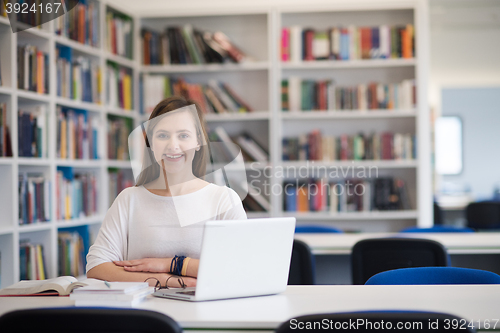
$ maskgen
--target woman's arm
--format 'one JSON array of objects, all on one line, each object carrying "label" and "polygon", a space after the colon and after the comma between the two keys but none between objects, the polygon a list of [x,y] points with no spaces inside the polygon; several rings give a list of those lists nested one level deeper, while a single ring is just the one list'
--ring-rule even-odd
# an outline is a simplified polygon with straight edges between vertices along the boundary
[{"label": "woman's arm", "polygon": [[[151,277],[158,279],[164,288],[166,280],[172,275],[167,273],[134,271],[127,271],[123,268],[111,262],[107,262],[96,266],[87,272],[87,278],[94,278],[109,281],[119,281],[142,282]],[[187,276],[182,278],[187,287],[196,287],[196,279],[192,277]],[[168,287],[180,287],[177,279],[173,278],[168,281]],[[150,285],[154,286],[154,280],[149,280]]]},{"label": "woman's arm", "polygon": [[[114,264],[121,267],[128,272],[141,272],[164,273],[170,273],[170,266],[173,258],[146,258],[142,259],[123,261],[114,261]],[[187,270],[185,276],[190,277],[196,278],[198,273],[199,259],[194,259],[190,258],[189,262],[187,264]]]}]

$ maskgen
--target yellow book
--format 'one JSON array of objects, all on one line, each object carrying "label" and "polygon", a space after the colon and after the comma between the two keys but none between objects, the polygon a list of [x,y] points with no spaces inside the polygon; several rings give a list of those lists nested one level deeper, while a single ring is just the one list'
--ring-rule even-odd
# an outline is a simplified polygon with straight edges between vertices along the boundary
[{"label": "yellow book", "polygon": [[37,256],[38,264],[37,262],[38,271],[38,275],[41,280],[45,280],[45,271],[42,253],[42,247],[39,243],[37,246]]},{"label": "yellow book", "polygon": [[126,74],[124,77],[123,82],[123,88],[124,104],[124,108],[128,110],[132,109],[131,104],[131,80],[130,75]]},{"label": "yellow book", "polygon": [[71,198],[69,194],[70,193],[66,193],[65,204],[66,207],[65,212],[65,219],[67,220],[71,219]]},{"label": "yellow book", "polygon": [[61,136],[60,155],[61,159],[66,159],[67,157],[67,153],[66,155],[67,149],[67,144],[66,140],[67,134],[67,125],[66,120],[63,115],[63,119],[61,122]]}]

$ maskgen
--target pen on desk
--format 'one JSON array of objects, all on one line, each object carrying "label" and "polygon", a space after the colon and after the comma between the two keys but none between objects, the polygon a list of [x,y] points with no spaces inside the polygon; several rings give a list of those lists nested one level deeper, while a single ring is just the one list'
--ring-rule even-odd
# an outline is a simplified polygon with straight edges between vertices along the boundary
[{"label": "pen on desk", "polygon": [[111,289],[111,286],[109,282],[108,281],[104,281],[105,285],[109,288]]}]

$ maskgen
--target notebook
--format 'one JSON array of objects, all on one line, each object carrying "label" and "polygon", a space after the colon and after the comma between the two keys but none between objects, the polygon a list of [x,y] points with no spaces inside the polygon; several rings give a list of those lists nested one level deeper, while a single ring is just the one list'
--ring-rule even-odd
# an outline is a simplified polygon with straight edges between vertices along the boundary
[{"label": "notebook", "polygon": [[162,289],[155,292],[154,296],[190,301],[202,301],[266,295],[276,294],[284,291],[287,286],[288,277],[294,234],[295,218],[276,218],[237,220],[219,220],[206,222],[203,235],[201,254],[196,288],[188,288]]}]

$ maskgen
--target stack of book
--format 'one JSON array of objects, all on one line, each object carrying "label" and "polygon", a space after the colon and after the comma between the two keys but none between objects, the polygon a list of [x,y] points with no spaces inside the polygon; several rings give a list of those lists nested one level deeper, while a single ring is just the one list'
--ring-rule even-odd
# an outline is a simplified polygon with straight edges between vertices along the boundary
[{"label": "stack of book", "polygon": [[375,179],[350,179],[335,181],[330,181],[327,179],[313,179],[290,182],[285,182],[283,185],[284,199],[283,203],[285,212],[328,212],[332,213],[347,212],[406,210],[412,209],[411,208],[405,183],[402,179],[386,178],[377,178]]},{"label": "stack of book", "polygon": [[67,220],[93,216],[98,214],[98,186],[95,174],[90,172],[73,174],[72,168],[68,167],[58,167],[56,178],[56,218],[59,220]]},{"label": "stack of book", "polygon": [[108,8],[106,16],[107,43],[106,44],[108,52],[131,59],[133,58],[132,38],[133,28],[132,18],[124,14],[112,11]]},{"label": "stack of book", "polygon": [[143,106],[144,110],[147,114],[151,113],[158,102],[173,95],[180,95],[193,100],[199,105],[204,113],[222,113],[251,112],[253,110],[228,84],[211,80],[206,84],[188,83],[182,78],[175,79],[167,76],[153,75],[144,75],[143,80]]},{"label": "stack of book", "polygon": [[237,63],[249,60],[249,57],[243,52],[222,32],[218,31],[214,33],[195,29],[190,24],[183,27],[168,27],[162,33],[146,28],[142,30],[142,39],[143,61],[145,65],[188,64],[221,63],[228,61],[237,62]]},{"label": "stack of book", "polygon": [[73,52],[71,48],[59,45],[56,49],[56,68],[57,90],[57,95],[66,98],[81,101],[99,104],[101,91],[101,70],[98,64],[87,57],[81,56],[73,57]]},{"label": "stack of book", "polygon": [[90,45],[97,48],[99,44],[99,13],[99,3],[93,1],[81,0],[66,0],[65,4],[67,11],[65,15],[58,16],[54,21],[55,23],[55,34],[69,38],[83,44]]},{"label": "stack of book", "polygon": [[133,110],[133,102],[132,77],[130,69],[127,69],[112,62],[107,62],[107,69],[106,81],[107,91],[107,102],[109,107],[116,108],[120,108],[128,110]]},{"label": "stack of book", "polygon": [[46,179],[44,175],[40,174],[29,174],[25,172],[19,172],[19,180],[18,184],[19,192],[19,224],[30,224],[38,222],[50,221],[50,198],[49,193],[50,185],[50,181]]},{"label": "stack of book", "polygon": [[386,84],[373,82],[366,84],[361,84],[354,86],[340,86],[331,80],[305,80],[298,77],[290,77],[289,79],[283,80],[281,84],[282,90],[282,111],[340,110],[362,110],[385,109],[403,109],[408,110],[416,107],[416,84],[415,80],[404,80],[400,83]]},{"label": "stack of book", "polygon": [[18,46],[17,52],[18,76],[18,89],[22,89],[36,92],[42,94],[48,94],[49,90],[49,56],[35,46],[29,45]]},{"label": "stack of book", "polygon": [[63,159],[98,159],[98,124],[97,119],[94,119],[90,112],[57,106],[57,157]]},{"label": "stack of book", "polygon": [[43,248],[42,244],[32,244],[26,240],[21,240],[20,245],[20,280],[43,280],[47,277]]},{"label": "stack of book", "polygon": [[357,135],[351,135],[344,134],[338,137],[330,135],[323,135],[319,130],[315,130],[310,133],[301,135],[293,138],[284,138],[282,141],[282,160],[299,161],[313,160],[317,161],[376,160],[412,160],[416,159],[416,139],[415,135],[388,132],[378,133],[367,135],[361,133]]},{"label": "stack of book", "polygon": [[47,134],[46,106],[44,105],[39,105],[30,108],[28,107],[23,107],[23,110],[19,110],[18,117],[18,139],[19,157],[47,157]]},{"label": "stack of book", "polygon": [[85,270],[84,266],[85,262],[85,251],[83,239],[79,232],[58,232],[58,257],[59,261],[58,263],[59,275],[66,275],[81,276],[85,274]]},{"label": "stack of book", "polygon": [[107,129],[108,137],[108,159],[115,160],[129,160],[128,139],[129,134],[132,130],[132,119],[130,118],[120,117],[108,115]]},{"label": "stack of book", "polygon": [[413,25],[408,24],[404,26],[392,26],[384,25],[373,27],[359,27],[352,25],[345,27],[336,27],[325,30],[303,29],[299,26],[283,27],[281,35],[281,58],[283,62],[291,61],[296,62],[304,60],[308,61],[329,59],[335,60],[377,59],[400,58],[413,58],[415,54],[414,31]]},{"label": "stack of book", "polygon": [[148,295],[153,293],[154,289],[150,287],[146,282],[141,283],[137,282],[109,282],[103,281],[99,284],[94,284],[73,290],[73,291],[70,295],[70,299],[75,301],[75,306],[90,306],[129,307],[134,306],[143,301]]},{"label": "stack of book", "polygon": [[8,124],[7,116],[8,112],[7,105],[6,103],[0,103],[0,157],[9,157],[13,156],[12,151],[12,147],[10,131]]}]

